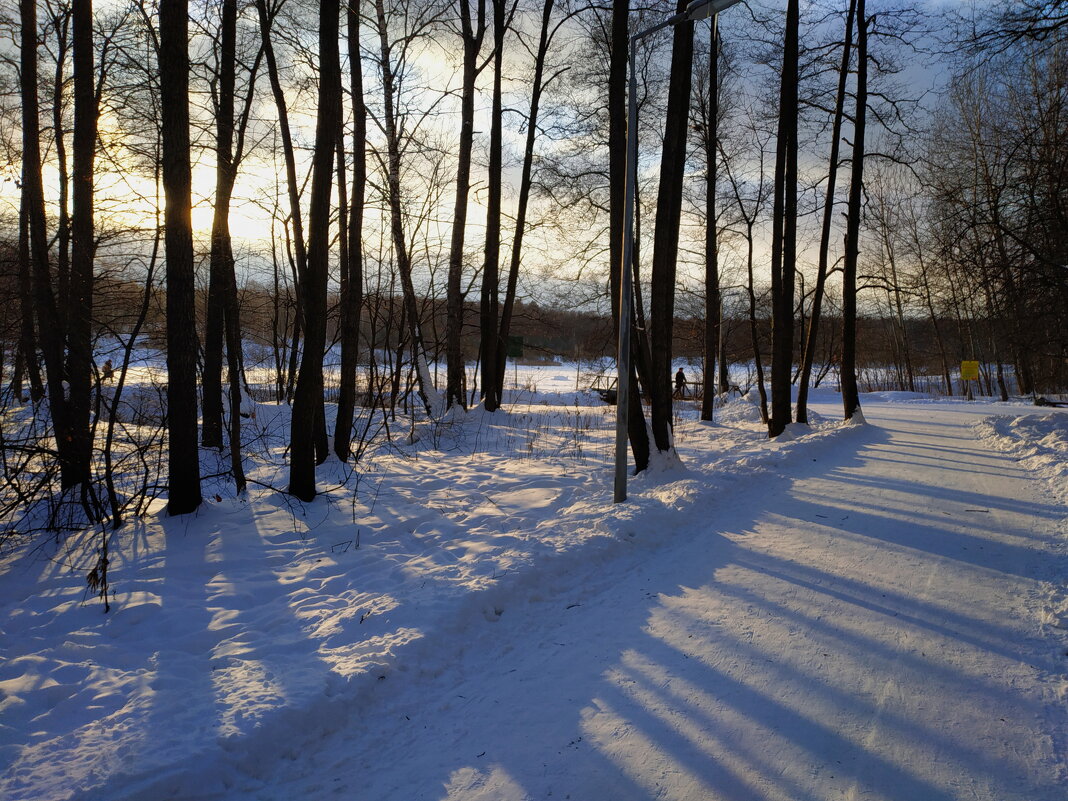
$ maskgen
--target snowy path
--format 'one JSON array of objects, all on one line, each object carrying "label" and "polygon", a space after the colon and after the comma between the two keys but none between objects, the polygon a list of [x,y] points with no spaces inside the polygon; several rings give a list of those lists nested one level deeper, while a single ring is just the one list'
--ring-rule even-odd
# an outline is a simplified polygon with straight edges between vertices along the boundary
[{"label": "snowy path", "polygon": [[308,742],[296,731],[276,748],[243,759],[243,769],[219,798],[396,800],[437,799],[704,799],[812,801],[831,799],[1062,801],[1068,796],[1065,769],[1064,638],[1051,638],[1040,617],[1058,578],[1068,573],[1059,539],[1063,513],[1012,458],[984,450],[970,429],[975,415],[937,407],[888,405],[866,409],[872,425],[853,434],[856,447],[819,451],[779,483],[765,474],[721,497],[706,496],[679,517],[679,525],[701,530],[656,550],[642,547],[517,601],[413,669],[384,677],[380,697],[349,713],[346,725],[330,736]]}]

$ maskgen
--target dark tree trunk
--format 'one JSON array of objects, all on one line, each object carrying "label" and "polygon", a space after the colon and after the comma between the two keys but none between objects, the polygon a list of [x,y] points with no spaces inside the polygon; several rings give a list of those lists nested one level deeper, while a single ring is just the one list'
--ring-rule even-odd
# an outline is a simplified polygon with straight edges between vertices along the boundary
[{"label": "dark tree trunk", "polygon": [[[673,27],[673,44],[663,151],[662,155],[653,247],[650,299],[650,366],[651,424],[656,447],[660,452],[672,451],[672,346],[678,243],[686,159],[693,50],[694,26],[692,22],[681,22]],[[685,11],[686,2],[679,0],[677,12]]]},{"label": "dark tree trunk", "polygon": [[[631,351],[634,355],[639,350],[633,322],[634,309],[621,309],[621,273],[623,269],[631,269],[631,265],[623,265],[623,239],[626,189],[627,125],[627,72],[629,57],[629,0],[613,0],[612,8],[608,96],[609,128],[608,132],[610,217],[609,224],[610,285],[614,324],[618,331],[620,314],[630,314],[632,336]],[[649,466],[650,446],[646,421],[642,409],[636,375],[633,365],[628,381],[630,402],[628,422],[628,435],[634,457],[636,473],[644,471]],[[632,365],[639,361],[632,356]]]},{"label": "dark tree trunk", "polygon": [[70,459],[63,474],[63,485],[89,484],[92,449],[91,427],[93,271],[95,249],[93,196],[95,147],[97,131],[97,103],[95,90],[92,7],[91,0],[75,0],[72,6],[73,32],[74,129],[73,136],[73,212],[71,222],[72,261],[70,266],[69,301],[67,312],[68,334],[67,379],[70,386],[66,435],[71,449]]},{"label": "dark tree trunk", "polygon": [[793,354],[794,303],[794,280],[796,261],[798,78],[798,44],[799,10],[798,0],[788,0],[781,81],[773,219],[772,265],[772,333],[771,400],[769,436],[774,437],[781,433],[791,418],[791,389]]},{"label": "dark tree trunk", "polygon": [[865,16],[865,0],[857,0],[857,84],[851,183],[848,203],[846,241],[843,269],[843,329],[841,379],[844,419],[850,420],[860,407],[856,373],[856,319],[857,265],[859,250],[859,235],[862,206],[862,195],[867,96],[867,20]]},{"label": "dark tree trunk", "polygon": [[167,393],[169,495],[168,514],[177,515],[195,511],[201,502],[200,474],[197,429],[196,365],[197,339],[195,321],[193,253],[191,219],[191,188],[188,73],[188,0],[161,0],[159,13],[160,45],[159,51],[161,104],[162,108],[163,182],[166,196],[165,227],[168,386]]},{"label": "dark tree trunk", "polygon": [[841,131],[854,23],[856,0],[851,0],[847,14],[834,117],[832,127],[832,140],[828,166],[828,176],[823,213],[817,272],[809,324],[805,345],[799,382],[796,415],[797,422],[807,423],[807,400],[815,356],[828,268],[830,239],[832,230],[834,203],[841,137]]},{"label": "dark tree trunk", "polygon": [[706,181],[705,190],[706,221],[705,226],[705,294],[704,369],[701,421],[713,421],[716,383],[716,366],[719,361],[722,307],[718,263],[716,188],[717,176],[718,101],[719,97],[718,74],[719,52],[718,14],[712,18],[709,58],[708,95],[708,111],[705,122]]},{"label": "dark tree trunk", "polygon": [[[25,197],[24,193],[19,211],[18,255],[18,283],[20,307],[20,335],[19,346],[25,370],[29,379],[31,400],[35,403],[44,398],[44,388],[40,372],[37,354],[37,339],[34,321],[34,303],[29,238]],[[21,401],[21,385],[17,394]]]},{"label": "dark tree trunk", "polygon": [[363,81],[360,45],[360,15],[359,0],[352,0],[346,12],[351,93],[353,109],[352,165],[352,184],[349,209],[347,258],[342,265],[344,279],[341,294],[341,351],[340,388],[334,438],[334,450],[339,459],[345,461],[349,458],[355,409],[356,379],[361,311],[363,300],[363,244],[362,239],[366,181],[366,126],[367,114],[363,98]]},{"label": "dark tree trunk", "polygon": [[326,422],[322,420],[323,386],[323,358],[326,341],[326,305],[329,247],[330,198],[333,179],[333,162],[340,116],[341,83],[338,47],[339,29],[339,0],[321,0],[319,10],[319,92],[309,211],[308,262],[303,284],[305,340],[292,411],[290,455],[290,493],[304,501],[311,501],[316,496],[315,469],[318,446],[316,430]]},{"label": "dark tree trunk", "polygon": [[222,369],[227,277],[232,257],[232,247],[229,229],[229,208],[236,176],[233,166],[233,151],[236,57],[236,0],[223,0],[221,9],[220,46],[218,61],[218,103],[215,112],[216,136],[216,181],[211,240],[209,283],[205,322],[204,362],[202,380],[203,405],[201,435],[203,446],[221,448],[223,443]]},{"label": "dark tree trunk", "polygon": [[486,411],[494,411],[500,407],[500,398],[497,393],[498,382],[496,374],[498,363],[498,352],[501,348],[498,338],[499,300],[499,270],[501,226],[502,160],[503,143],[502,122],[502,79],[504,40],[506,29],[506,0],[492,0],[494,24],[494,71],[491,106],[491,124],[489,150],[487,207],[487,222],[484,253],[483,277],[480,301],[480,353],[482,374],[481,389]]},{"label": "dark tree trunk", "polygon": [[459,9],[464,55],[461,94],[461,123],[457,159],[457,175],[447,283],[446,365],[446,402],[449,407],[456,405],[465,406],[465,368],[461,345],[464,310],[462,287],[463,265],[474,128],[475,83],[479,72],[478,59],[486,29],[485,16],[485,0],[478,0],[476,19],[472,22],[470,0],[460,0]]},{"label": "dark tree trunk", "polygon": [[527,213],[532,183],[533,157],[541,95],[544,89],[544,67],[551,37],[550,24],[555,0],[544,0],[538,50],[536,55],[530,108],[527,120],[527,129],[517,205],[515,234],[513,240],[505,296],[501,309],[496,372],[496,396],[499,402],[503,396],[508,340],[515,302]]},{"label": "dark tree trunk", "polygon": [[430,417],[434,412],[436,391],[433,385],[426,359],[424,343],[420,323],[419,309],[412,277],[412,265],[404,231],[400,181],[401,144],[396,122],[396,93],[387,24],[383,0],[376,0],[375,7],[380,43],[385,136],[387,141],[387,192],[390,211],[390,228],[403,294],[406,317],[420,401],[426,414]]},{"label": "dark tree trunk", "polygon": [[64,383],[64,325],[58,311],[49,266],[47,232],[44,202],[38,109],[37,25],[35,0],[21,0],[20,5],[20,92],[22,104],[22,205],[25,210],[35,311],[38,323],[39,340],[44,358],[48,399],[61,473],[65,473],[70,457],[70,442],[66,439],[68,411]]}]

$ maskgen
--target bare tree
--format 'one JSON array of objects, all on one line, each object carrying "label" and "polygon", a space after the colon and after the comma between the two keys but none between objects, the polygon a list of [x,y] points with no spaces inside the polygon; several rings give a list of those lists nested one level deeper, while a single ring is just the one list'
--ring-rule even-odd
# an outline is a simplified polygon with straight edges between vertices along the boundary
[{"label": "bare tree", "polygon": [[813,365],[816,354],[823,300],[829,269],[829,254],[834,210],[842,126],[855,14],[856,0],[850,0],[846,18],[831,138],[831,143],[820,240],[816,280],[811,307],[810,317],[805,339],[796,406],[796,421],[802,423],[808,423],[807,400]]},{"label": "bare tree", "polygon": [[484,66],[478,64],[486,27],[486,0],[478,0],[473,14],[470,0],[459,0],[458,6],[463,46],[460,123],[460,135],[458,145],[456,183],[447,286],[446,356],[446,404],[465,406],[465,371],[461,344],[464,304],[462,281],[474,129],[474,106],[477,78]]},{"label": "bare tree", "polygon": [[347,231],[348,239],[346,257],[342,263],[340,328],[341,336],[341,354],[340,383],[334,438],[334,451],[340,460],[347,460],[350,454],[351,442],[356,396],[356,373],[363,292],[363,223],[367,175],[366,162],[366,135],[367,113],[363,95],[363,77],[360,41],[360,0],[350,0],[346,11],[350,82],[350,92],[353,114],[352,153],[352,180]]},{"label": "bare tree", "polygon": [[847,215],[846,247],[843,265],[843,312],[841,378],[841,386],[845,420],[851,419],[860,407],[856,373],[857,264],[859,249],[867,107],[867,71],[868,65],[867,42],[868,21],[865,10],[865,0],[857,0],[857,64],[856,107],[854,118],[852,169]]},{"label": "bare tree", "polygon": [[326,427],[323,418],[323,358],[326,342],[327,281],[329,266],[329,246],[330,201],[341,99],[340,59],[338,50],[340,5],[338,0],[321,0],[319,10],[319,91],[309,210],[308,268],[302,278],[302,295],[305,326],[305,340],[292,411],[290,449],[290,493],[305,501],[311,501],[316,496],[315,465],[325,459],[325,447],[320,454],[316,444],[316,429]]},{"label": "bare tree", "polygon": [[163,129],[162,147],[163,165],[162,175],[166,198],[165,225],[167,341],[168,488],[168,514],[175,515],[196,511],[202,501],[197,430],[196,363],[197,341],[195,322],[189,121],[188,0],[161,0],[159,14],[159,42],[160,88]]}]

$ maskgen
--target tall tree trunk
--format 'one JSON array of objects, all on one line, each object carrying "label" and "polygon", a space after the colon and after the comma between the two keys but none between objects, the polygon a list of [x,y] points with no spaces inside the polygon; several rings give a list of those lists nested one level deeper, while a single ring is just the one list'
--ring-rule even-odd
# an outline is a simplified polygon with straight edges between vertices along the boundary
[{"label": "tall tree trunk", "polygon": [[431,417],[438,404],[438,396],[428,366],[419,318],[419,308],[413,283],[411,259],[405,236],[400,181],[401,156],[400,137],[396,122],[396,92],[387,24],[383,0],[374,0],[380,40],[385,132],[387,143],[387,190],[390,213],[390,228],[401,284],[419,397],[425,413]]},{"label": "tall tree trunk", "polygon": [[856,373],[856,303],[860,221],[862,206],[863,164],[864,160],[867,95],[867,20],[865,14],[865,0],[857,0],[857,79],[851,183],[849,195],[845,253],[843,265],[843,329],[841,380],[844,419],[850,420],[860,407]]},{"label": "tall tree trunk", "polygon": [[223,421],[222,378],[226,273],[233,255],[229,229],[229,207],[236,176],[233,169],[233,149],[236,59],[236,27],[237,7],[236,0],[222,0],[218,70],[218,102],[215,111],[216,141],[216,179],[211,241],[208,296],[206,306],[204,356],[202,383],[203,404],[201,434],[203,446],[221,448],[223,443]]},{"label": "tall tree trunk", "polygon": [[550,24],[555,0],[544,0],[538,49],[535,57],[534,74],[531,90],[531,101],[527,121],[527,129],[517,205],[515,234],[513,239],[504,300],[501,307],[496,372],[496,396],[499,402],[503,397],[508,340],[515,303],[527,214],[532,183],[533,158],[541,96],[545,86],[544,72],[546,57],[551,39]]},{"label": "tall tree trunk", "polygon": [[477,0],[476,18],[473,23],[469,0],[459,0],[459,10],[464,54],[461,93],[461,123],[457,157],[457,174],[447,284],[446,357],[446,402],[449,407],[456,405],[465,406],[465,368],[462,351],[461,340],[464,312],[462,285],[464,250],[474,131],[474,104],[476,88],[475,83],[479,72],[478,59],[486,29],[485,14],[485,0]]},{"label": "tall tree trunk", "polygon": [[197,430],[196,364],[197,342],[195,319],[193,253],[191,218],[191,187],[188,72],[188,0],[161,0],[159,13],[160,43],[159,53],[163,140],[163,180],[166,198],[165,227],[168,386],[167,394],[169,498],[167,508],[170,515],[194,512],[202,501]]},{"label": "tall tree trunk", "polygon": [[716,189],[717,185],[717,159],[719,80],[718,72],[719,50],[718,14],[712,17],[709,57],[708,98],[708,112],[704,130],[706,159],[705,203],[706,211],[705,236],[705,305],[703,397],[700,418],[705,421],[713,420],[717,365],[720,347],[722,306],[718,264]]},{"label": "tall tree trunk", "polygon": [[[663,453],[672,450],[672,369],[674,306],[679,232],[686,158],[693,51],[694,24],[684,20],[673,27],[673,43],[663,150],[662,154],[654,236],[650,296],[650,337],[651,353],[650,366],[651,424],[656,448]],[[676,11],[683,12],[688,4],[683,0],[679,0]]]},{"label": "tall tree trunk", "polygon": [[502,118],[502,79],[504,40],[506,29],[506,0],[492,0],[494,28],[494,72],[492,92],[488,174],[487,215],[483,273],[480,302],[480,350],[482,377],[481,387],[486,411],[494,411],[500,407],[500,398],[497,393],[498,352],[502,344],[498,340],[499,298],[499,270],[501,227],[502,161],[503,143]]},{"label": "tall tree trunk", "polygon": [[855,14],[856,0],[850,0],[846,22],[832,130],[831,149],[828,164],[828,174],[823,213],[816,280],[807,335],[804,348],[796,409],[796,421],[807,424],[807,401],[816,349],[829,264],[829,250],[833,219],[834,204],[841,138],[841,133]]},{"label": "tall tree trunk", "polygon": [[341,296],[341,351],[340,388],[334,437],[334,450],[339,459],[345,462],[349,458],[355,408],[356,380],[361,312],[363,301],[363,219],[366,185],[366,126],[367,114],[363,96],[363,81],[360,42],[360,0],[351,0],[346,12],[351,93],[353,109],[352,164],[352,181],[349,211],[347,260],[342,264],[343,278]]},{"label": "tall tree trunk", "polygon": [[774,437],[781,433],[791,418],[791,389],[793,354],[794,304],[794,277],[796,265],[798,78],[798,48],[799,0],[788,0],[781,80],[775,185],[772,254],[772,333],[771,400],[769,436]]},{"label": "tall tree trunk", "polygon": [[49,408],[62,473],[70,458],[70,442],[66,439],[67,425],[67,402],[64,385],[64,326],[57,307],[49,265],[47,232],[44,202],[40,140],[37,51],[37,10],[35,0],[20,0],[20,92],[22,104],[22,202],[27,221],[34,305],[38,323],[37,330],[44,359]]},{"label": "tall tree trunk", "polygon": [[309,204],[308,259],[303,288],[305,340],[292,411],[290,455],[290,493],[304,501],[309,501],[315,498],[316,430],[321,422],[323,391],[323,358],[326,341],[326,317],[329,244],[330,201],[337,134],[340,118],[341,84],[338,44],[339,34],[339,0],[319,0],[319,78],[318,107]]},{"label": "tall tree trunk", "polygon": [[93,204],[95,150],[97,130],[97,103],[95,89],[92,5],[91,0],[73,0],[73,35],[74,122],[73,143],[73,212],[71,222],[72,257],[70,269],[70,300],[67,312],[68,332],[67,379],[70,386],[66,436],[72,449],[63,477],[64,486],[89,483],[92,448],[91,425],[93,272],[95,250]]},{"label": "tall tree trunk", "polygon": [[[623,265],[623,248],[626,184],[627,139],[629,135],[637,136],[637,131],[627,131],[627,74],[629,58],[629,0],[613,0],[609,62],[608,106],[609,194],[610,212],[609,226],[610,284],[614,324],[618,331],[620,314],[632,315],[630,352],[635,353],[638,348],[633,319],[635,310],[621,308],[621,272],[633,265]],[[642,408],[635,367],[638,359],[632,357],[632,367],[628,382],[630,402],[627,424],[629,440],[635,462],[635,472],[641,472],[648,468],[650,453],[648,429]]]}]

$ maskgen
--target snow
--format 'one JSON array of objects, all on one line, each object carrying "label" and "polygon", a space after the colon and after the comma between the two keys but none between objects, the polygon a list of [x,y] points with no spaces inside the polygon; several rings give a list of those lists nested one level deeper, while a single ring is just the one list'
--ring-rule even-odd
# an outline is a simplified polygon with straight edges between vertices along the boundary
[{"label": "snow", "polygon": [[[809,426],[790,425],[788,438],[766,441],[752,400],[735,398],[717,409],[716,423],[699,423],[693,403],[680,403],[675,435],[680,457],[629,481],[629,502],[611,505],[614,408],[576,391],[573,364],[524,373],[522,403],[423,425],[417,445],[399,444],[370,453],[355,474],[333,461],[321,468],[320,483],[332,488],[310,505],[260,487],[244,499],[212,498],[197,515],[167,519],[161,510],[111,536],[113,612],[85,596],[84,575],[101,532],[48,549],[16,548],[0,558],[0,797],[14,801],[45,799],[528,799],[966,799],[1062,801],[1068,781],[1068,596],[1065,591],[1068,502],[1068,414],[1009,404],[862,395],[865,425],[841,425],[838,396],[817,390]],[[262,403],[251,425],[267,438],[285,413]],[[277,468],[258,467],[257,481],[284,487]]]}]

